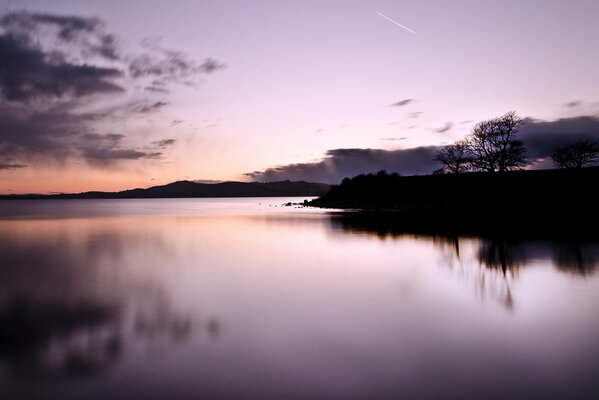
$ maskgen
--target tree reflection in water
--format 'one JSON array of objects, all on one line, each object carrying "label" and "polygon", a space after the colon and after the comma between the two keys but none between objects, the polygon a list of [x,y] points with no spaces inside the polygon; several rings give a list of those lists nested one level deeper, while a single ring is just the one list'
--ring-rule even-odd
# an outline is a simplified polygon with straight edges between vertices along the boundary
[{"label": "tree reflection in water", "polygon": [[[505,234],[492,237],[454,232],[436,232],[405,230],[401,228],[401,222],[390,218],[370,218],[350,213],[331,214],[330,221],[334,230],[370,235],[383,240],[405,238],[413,238],[431,241],[441,252],[442,264],[454,271],[460,278],[473,285],[477,296],[483,301],[487,296],[496,299],[508,309],[513,309],[515,305],[513,286],[518,278],[520,269],[537,261],[549,260],[557,270],[583,278],[593,274],[599,264],[599,240],[581,240],[577,241],[547,238],[523,237],[517,232],[512,238]],[[469,249],[474,245],[474,255],[463,250],[464,245]]]},{"label": "tree reflection in water", "polygon": [[108,373],[132,340],[146,342],[148,346],[184,342],[189,339],[198,321],[185,313],[174,310],[166,290],[155,276],[130,269],[118,269],[127,264],[121,261],[127,256],[127,246],[151,246],[156,251],[169,251],[160,237],[132,229],[125,232],[110,227],[110,221],[89,226],[80,221],[73,220],[58,224],[41,221],[3,221],[0,225],[0,257],[2,264],[0,271],[0,363],[10,380],[27,382],[98,377]]}]

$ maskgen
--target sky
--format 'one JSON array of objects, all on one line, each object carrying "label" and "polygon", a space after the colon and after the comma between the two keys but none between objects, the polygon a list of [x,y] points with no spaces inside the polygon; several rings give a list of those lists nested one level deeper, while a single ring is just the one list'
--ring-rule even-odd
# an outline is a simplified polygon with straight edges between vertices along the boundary
[{"label": "sky", "polygon": [[28,0],[0,0],[0,193],[43,193],[112,190],[151,186],[179,180],[307,180],[335,183],[347,175],[386,169],[406,174],[429,173],[437,167],[433,159],[438,147],[466,136],[475,123],[513,110],[526,120],[520,132],[538,166],[545,166],[554,146],[582,137],[599,138],[599,23],[599,3],[595,0],[504,0],[318,1],[148,0],[144,1]]}]

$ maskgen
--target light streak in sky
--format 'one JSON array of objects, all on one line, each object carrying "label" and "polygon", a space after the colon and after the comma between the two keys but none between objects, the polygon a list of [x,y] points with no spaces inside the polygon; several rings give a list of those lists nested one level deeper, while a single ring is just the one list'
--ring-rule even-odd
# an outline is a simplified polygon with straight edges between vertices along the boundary
[{"label": "light streak in sky", "polygon": [[392,19],[379,12],[375,11],[376,14],[389,21],[399,26],[405,30],[415,35],[417,35],[417,33],[411,29]]}]

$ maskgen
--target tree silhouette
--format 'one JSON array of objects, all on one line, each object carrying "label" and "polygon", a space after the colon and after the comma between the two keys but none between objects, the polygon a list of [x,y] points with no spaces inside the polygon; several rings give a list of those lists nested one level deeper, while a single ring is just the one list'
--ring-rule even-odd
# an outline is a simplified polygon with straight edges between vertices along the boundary
[{"label": "tree silhouette", "polygon": [[580,168],[592,165],[592,164],[596,163],[599,157],[599,150],[597,147],[596,143],[592,142],[588,139],[584,139],[564,146],[557,149],[553,152],[552,157],[554,164],[559,168]]},{"label": "tree silhouette", "polygon": [[470,135],[465,139],[444,147],[439,152],[434,159],[443,163],[443,167],[434,173],[458,173],[472,171],[502,172],[521,168],[528,165],[524,143],[517,138],[518,127],[523,121],[513,112],[508,112],[503,116],[480,122],[474,126]]},{"label": "tree silhouette", "polygon": [[473,159],[470,152],[469,145],[466,141],[463,140],[443,147],[436,155],[435,159],[443,164],[443,167],[437,173],[460,173],[469,171],[471,168]]},{"label": "tree silhouette", "polygon": [[522,119],[517,116],[515,112],[511,111],[502,116],[477,123],[467,139],[469,150],[472,156],[472,161],[473,167],[477,170],[492,172],[502,172],[510,170],[519,169],[527,165],[526,150],[523,142],[517,139],[518,130],[518,126],[522,123]]}]

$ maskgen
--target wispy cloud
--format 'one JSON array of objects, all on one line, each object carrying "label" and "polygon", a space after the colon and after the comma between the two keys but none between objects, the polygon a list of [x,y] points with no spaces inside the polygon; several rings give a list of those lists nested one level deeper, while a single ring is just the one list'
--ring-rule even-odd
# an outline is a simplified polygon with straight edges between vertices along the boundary
[{"label": "wispy cloud", "polygon": [[390,105],[392,107],[402,107],[414,102],[416,100],[409,98],[411,99],[404,99],[396,102]]},{"label": "wispy cloud", "polygon": [[582,105],[582,101],[578,100],[573,100],[575,101],[571,101],[564,104],[565,107],[570,108],[574,108],[578,107]]},{"label": "wispy cloud", "polygon": [[439,133],[445,133],[451,130],[453,126],[454,125],[450,122],[448,122],[443,126],[439,128],[433,130],[436,132]]},{"label": "wispy cloud", "polygon": [[163,149],[174,144],[175,144],[176,140],[174,139],[163,139],[157,141],[151,142],[151,144],[159,148]]},{"label": "wispy cloud", "polygon": [[18,169],[25,168],[28,166],[26,165],[20,164],[16,164],[0,163],[0,170],[14,170]]}]

